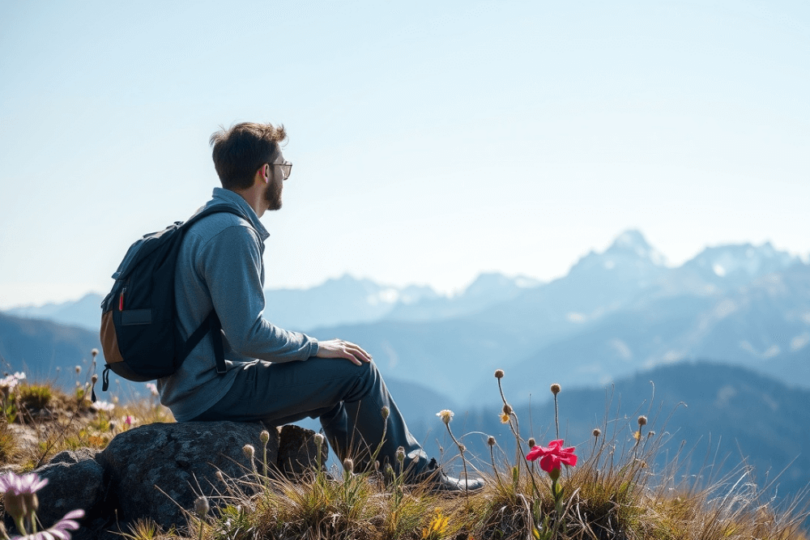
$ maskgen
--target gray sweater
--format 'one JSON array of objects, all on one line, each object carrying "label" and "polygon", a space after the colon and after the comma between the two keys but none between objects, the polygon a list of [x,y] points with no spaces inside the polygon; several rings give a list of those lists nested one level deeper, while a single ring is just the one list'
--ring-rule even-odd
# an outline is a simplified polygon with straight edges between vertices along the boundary
[{"label": "gray sweater", "polygon": [[237,369],[246,368],[262,360],[273,362],[301,361],[315,355],[319,349],[317,340],[300,333],[286,331],[273,325],[262,317],[265,306],[263,253],[265,241],[269,235],[254,211],[240,195],[228,190],[215,187],[212,198],[203,208],[218,204],[226,204],[238,208],[243,218],[228,213],[219,213],[205,218],[191,226],[183,240],[178,256],[175,283],[179,328],[184,340],[202,323],[212,309],[216,309],[223,327],[227,373],[223,376],[217,375],[211,339],[207,334],[185,360],[179,370],[172,375],[158,380],[161,403],[170,408],[177,421],[188,421],[203,413],[226,395],[234,384]]}]

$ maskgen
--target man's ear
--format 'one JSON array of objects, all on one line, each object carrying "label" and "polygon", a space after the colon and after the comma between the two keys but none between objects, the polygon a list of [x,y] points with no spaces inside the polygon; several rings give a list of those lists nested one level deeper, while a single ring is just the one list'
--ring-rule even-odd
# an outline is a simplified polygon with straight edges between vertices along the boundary
[{"label": "man's ear", "polygon": [[267,164],[263,164],[257,171],[255,177],[255,181],[260,181],[266,184],[269,182],[270,174],[270,166]]}]

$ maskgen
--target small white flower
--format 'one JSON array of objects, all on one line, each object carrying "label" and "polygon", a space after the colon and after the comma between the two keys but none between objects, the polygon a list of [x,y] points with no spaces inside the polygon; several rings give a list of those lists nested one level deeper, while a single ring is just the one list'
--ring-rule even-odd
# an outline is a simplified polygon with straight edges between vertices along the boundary
[{"label": "small white flower", "polygon": [[441,419],[445,424],[449,424],[452,419],[454,415],[454,413],[450,410],[448,408],[437,413],[436,415],[441,418]]},{"label": "small white flower", "polygon": [[92,408],[98,411],[111,412],[115,409],[115,404],[104,401],[97,401],[91,405]]},{"label": "small white flower", "polygon": [[146,383],[146,385],[147,389],[151,392],[152,396],[159,396],[159,392],[156,385],[153,383]]},{"label": "small white flower", "polygon": [[22,380],[26,379],[26,374],[23,372],[17,372],[12,376],[18,380]]}]

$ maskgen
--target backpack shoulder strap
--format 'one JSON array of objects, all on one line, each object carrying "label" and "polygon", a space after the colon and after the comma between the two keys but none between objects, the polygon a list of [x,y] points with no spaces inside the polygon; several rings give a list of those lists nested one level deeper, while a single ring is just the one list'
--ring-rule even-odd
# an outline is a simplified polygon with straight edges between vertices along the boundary
[{"label": "backpack shoulder strap", "polygon": [[[216,370],[219,375],[224,375],[227,370],[224,357],[224,346],[221,333],[222,327],[216,311],[212,310],[206,318],[184,343],[178,365],[184,360],[199,343],[206,334],[210,333],[216,361]],[[239,210],[228,204],[217,204],[200,211],[187,220],[182,226],[186,228],[207,216],[218,213],[229,213],[242,218],[249,222]]]}]

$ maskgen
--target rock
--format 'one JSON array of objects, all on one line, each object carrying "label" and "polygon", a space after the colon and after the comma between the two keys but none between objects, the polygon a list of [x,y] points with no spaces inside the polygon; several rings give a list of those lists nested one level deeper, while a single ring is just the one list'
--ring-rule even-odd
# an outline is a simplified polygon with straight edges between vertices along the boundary
[{"label": "rock", "polygon": [[[104,468],[92,458],[93,452],[83,448],[84,452],[61,452],[49,463],[35,472],[41,477],[49,481],[37,494],[40,504],[37,515],[43,526],[50,527],[70,511],[77,509],[85,510],[89,519],[100,510],[100,503],[104,494]],[[80,456],[85,456],[83,460]]]},{"label": "rock", "polygon": [[23,469],[22,465],[16,464],[8,464],[0,466],[0,475],[10,472],[16,474],[21,474]]},{"label": "rock", "polygon": [[[279,428],[280,441],[278,455],[278,467],[289,479],[300,475],[307,469],[314,469],[317,465],[317,446],[314,440],[314,432],[295,425],[286,425]],[[324,468],[328,457],[328,445],[324,442],[321,448],[320,468]]]},{"label": "rock", "polygon": [[99,450],[88,448],[79,448],[73,451],[63,451],[54,456],[49,463],[50,464],[62,463],[71,464],[77,463],[84,460],[94,459],[99,452]]},{"label": "rock", "polygon": [[[217,470],[231,478],[237,479],[252,474],[252,465],[261,468],[262,445],[258,437],[265,426],[258,423],[212,422],[189,422],[172,424],[151,424],[135,428],[116,436],[96,458],[110,477],[109,498],[117,513],[120,523],[149,517],[166,530],[172,526],[185,527],[187,519],[182,510],[192,511],[194,501],[201,493],[209,498],[213,508],[218,502],[217,495],[223,486],[216,478]],[[277,463],[279,442],[277,430],[270,430],[271,436],[268,445],[268,461],[273,464]],[[251,465],[242,449],[248,443],[256,449],[256,461]]]}]

